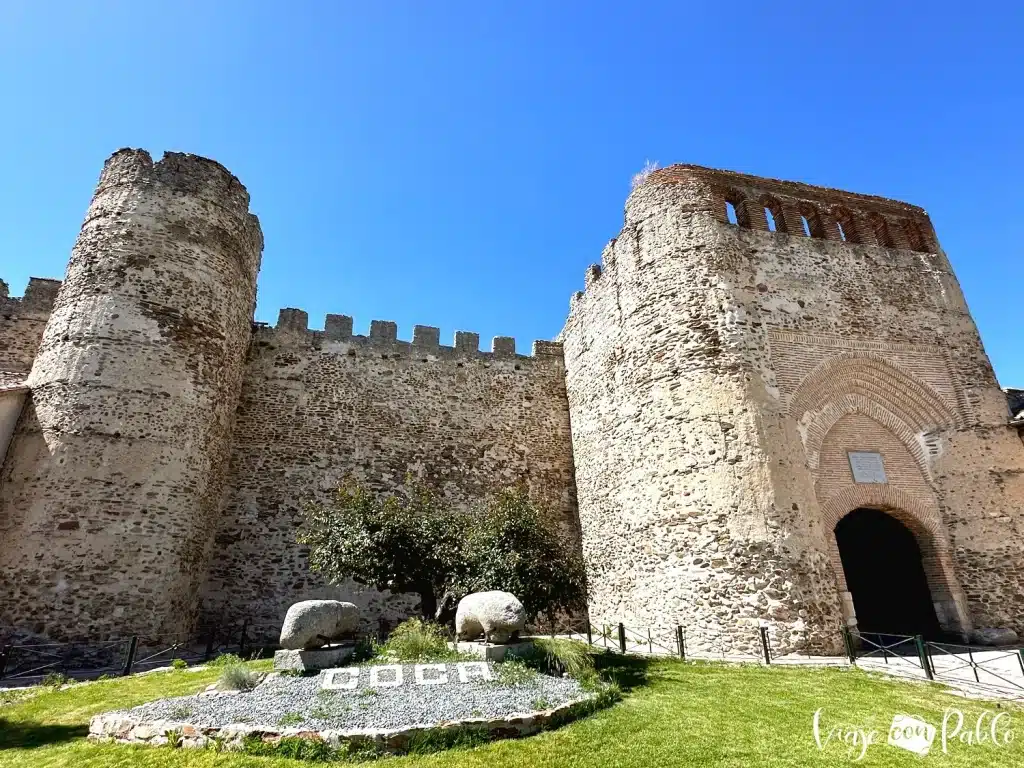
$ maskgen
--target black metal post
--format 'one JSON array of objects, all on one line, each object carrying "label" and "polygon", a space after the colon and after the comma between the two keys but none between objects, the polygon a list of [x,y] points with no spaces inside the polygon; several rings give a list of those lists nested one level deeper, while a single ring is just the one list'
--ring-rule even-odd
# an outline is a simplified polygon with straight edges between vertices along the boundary
[{"label": "black metal post", "polygon": [[685,660],[685,647],[682,626],[678,625],[676,627],[676,638],[678,655],[683,660]]},{"label": "black metal post", "polygon": [[847,655],[851,664],[855,664],[856,660],[856,652],[852,636],[849,630],[849,627],[844,625],[841,630],[845,648]]},{"label": "black metal post", "polygon": [[967,648],[969,659],[976,682],[981,682],[978,674],[978,668],[974,660],[972,651],[970,647]]},{"label": "black metal post", "polygon": [[122,676],[129,676],[132,672],[136,657],[138,640],[138,637],[133,635],[130,640],[127,654],[122,672]]},{"label": "black metal post", "polygon": [[626,654],[626,637],[624,624],[621,621],[618,625],[618,631],[619,645],[621,653]]},{"label": "black metal post", "polygon": [[915,635],[914,638],[922,667],[928,680],[934,680],[934,673],[933,673],[923,639],[922,635]]},{"label": "black metal post", "polygon": [[0,647],[0,679],[2,679],[6,673],[7,668],[11,653],[11,645]]},{"label": "black metal post", "polygon": [[769,665],[771,664],[771,654],[768,633],[768,628],[764,626],[759,626],[759,632],[760,640],[763,652],[765,663]]},{"label": "black metal post", "polygon": [[586,627],[586,632],[587,642],[589,646],[593,646],[592,632],[592,628],[590,624],[588,619]]},{"label": "black metal post", "polygon": [[248,619],[245,619],[242,624],[241,632],[239,642],[239,656],[244,659],[247,639],[246,636],[248,621]]},{"label": "black metal post", "polygon": [[207,634],[207,641],[204,653],[204,661],[208,661],[212,658],[215,641],[215,629],[214,625],[211,625]]},{"label": "black metal post", "polygon": [[1018,650],[1018,660],[1021,667],[1022,675],[1024,675],[1024,648]]}]

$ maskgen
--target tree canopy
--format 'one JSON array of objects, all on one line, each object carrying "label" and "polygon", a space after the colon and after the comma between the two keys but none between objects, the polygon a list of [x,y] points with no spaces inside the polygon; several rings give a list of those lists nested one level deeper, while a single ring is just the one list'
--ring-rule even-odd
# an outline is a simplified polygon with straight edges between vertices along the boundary
[{"label": "tree canopy", "polygon": [[457,601],[470,592],[500,589],[518,596],[531,619],[538,615],[580,611],[586,608],[587,584],[583,560],[521,487],[501,490],[475,509],[459,509],[425,486],[410,483],[411,492],[377,491],[350,480],[334,491],[326,501],[307,505],[299,542],[308,545],[310,567],[335,584],[349,580],[395,594],[414,593],[421,597],[420,613],[428,619],[443,620],[452,616]]}]

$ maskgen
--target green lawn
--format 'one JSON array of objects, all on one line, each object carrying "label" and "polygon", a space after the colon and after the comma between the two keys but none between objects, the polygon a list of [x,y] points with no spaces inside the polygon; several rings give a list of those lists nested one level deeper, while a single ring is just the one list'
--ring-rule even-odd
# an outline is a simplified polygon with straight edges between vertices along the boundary
[{"label": "green lawn", "polygon": [[[789,766],[1024,766],[1024,708],[967,700],[946,694],[939,686],[888,681],[854,670],[688,664],[664,660],[644,668],[639,660],[631,668],[633,686],[619,704],[561,729],[522,740],[495,742],[480,747],[378,761],[388,768],[469,766],[604,767],[728,766],[738,768]],[[310,765],[290,760],[208,751],[89,744],[85,739],[90,715],[163,697],[196,692],[217,678],[217,671],[160,673],[45,692],[23,700],[0,704],[0,765],[26,767],[177,766],[274,767]],[[929,755],[925,758],[885,745],[893,714],[912,713],[939,727],[946,707],[960,709],[971,727],[982,710],[1010,713],[999,722],[999,731],[1020,734],[1009,746],[967,745],[955,738],[944,755],[938,735]],[[841,722],[879,730],[879,740],[858,763],[835,740],[820,752],[812,735],[812,718],[816,709],[823,708],[823,731]]]}]

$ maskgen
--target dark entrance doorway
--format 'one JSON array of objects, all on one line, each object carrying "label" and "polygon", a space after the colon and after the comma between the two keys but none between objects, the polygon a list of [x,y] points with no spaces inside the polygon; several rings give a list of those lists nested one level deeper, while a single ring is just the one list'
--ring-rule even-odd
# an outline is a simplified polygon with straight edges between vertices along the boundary
[{"label": "dark entrance doorway", "polygon": [[863,633],[938,636],[940,630],[923,566],[920,548],[914,534],[897,519],[879,510],[860,508],[849,513],[836,525],[835,533],[848,588],[852,596],[859,630]]}]

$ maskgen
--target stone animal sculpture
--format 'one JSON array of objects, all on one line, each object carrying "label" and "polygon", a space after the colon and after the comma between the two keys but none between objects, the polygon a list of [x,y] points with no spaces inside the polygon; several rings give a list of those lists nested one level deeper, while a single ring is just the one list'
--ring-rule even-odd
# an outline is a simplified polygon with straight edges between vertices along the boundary
[{"label": "stone animal sculpture", "polygon": [[359,609],[353,603],[330,600],[308,600],[293,604],[288,610],[283,624],[279,643],[281,648],[290,650],[313,649],[322,647],[354,631],[359,625]]},{"label": "stone animal sculpture", "polygon": [[488,591],[469,594],[459,602],[455,621],[457,638],[465,640],[475,639],[483,635],[486,642],[504,644],[517,637],[519,632],[526,627],[526,612],[521,602],[512,594],[501,591]]}]

